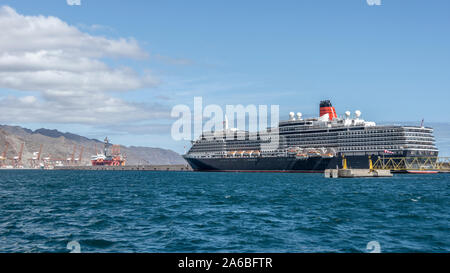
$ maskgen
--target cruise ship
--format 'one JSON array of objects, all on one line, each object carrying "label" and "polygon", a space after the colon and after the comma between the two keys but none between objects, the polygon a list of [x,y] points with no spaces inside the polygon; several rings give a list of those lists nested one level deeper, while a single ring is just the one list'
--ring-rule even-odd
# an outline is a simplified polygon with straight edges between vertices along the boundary
[{"label": "cruise ship", "polygon": [[256,132],[245,131],[234,128],[228,128],[228,122],[225,116],[223,131],[203,132],[199,138],[192,142],[192,146],[183,157],[195,171],[231,171],[254,172],[322,172],[326,169],[337,168],[342,168],[344,158],[348,168],[369,168],[369,158],[373,161],[380,157],[384,159],[391,157],[437,157],[439,152],[435,144],[432,128],[420,126],[378,125],[374,122],[362,120],[360,110],[355,111],[354,116],[348,110],[340,118],[329,100],[320,101],[319,117],[303,119],[301,113],[289,113],[289,120],[279,122],[278,127]]}]

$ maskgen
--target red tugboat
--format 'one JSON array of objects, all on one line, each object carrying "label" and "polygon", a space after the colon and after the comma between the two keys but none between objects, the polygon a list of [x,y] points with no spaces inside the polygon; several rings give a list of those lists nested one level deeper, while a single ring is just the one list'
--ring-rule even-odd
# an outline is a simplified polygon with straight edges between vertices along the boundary
[{"label": "red tugboat", "polygon": [[[121,155],[120,150],[120,146],[118,145],[112,145],[109,143],[109,139],[106,137],[104,140],[104,149],[103,154],[99,154],[92,156],[91,160],[92,164],[92,166],[124,166],[126,161],[124,157]],[[108,150],[109,146],[113,146],[112,147],[111,155],[108,155]]]}]

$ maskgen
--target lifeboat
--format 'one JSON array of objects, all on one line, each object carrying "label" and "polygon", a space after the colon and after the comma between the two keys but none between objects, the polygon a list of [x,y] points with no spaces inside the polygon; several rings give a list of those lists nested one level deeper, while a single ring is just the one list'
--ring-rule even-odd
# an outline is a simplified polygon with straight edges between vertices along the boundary
[{"label": "lifeboat", "polygon": [[320,152],[319,152],[316,150],[309,150],[308,153],[309,156],[321,156]]},{"label": "lifeboat", "polygon": [[325,158],[332,158],[335,156],[331,153],[325,153],[327,154],[322,154],[322,157]]},{"label": "lifeboat", "polygon": [[308,157],[308,155],[304,153],[297,153],[296,156],[296,158],[301,159],[307,159]]}]

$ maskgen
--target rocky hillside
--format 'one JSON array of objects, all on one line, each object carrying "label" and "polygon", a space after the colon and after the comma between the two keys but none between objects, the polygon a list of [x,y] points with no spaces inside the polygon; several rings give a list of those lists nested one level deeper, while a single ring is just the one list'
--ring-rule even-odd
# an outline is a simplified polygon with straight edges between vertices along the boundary
[{"label": "rocky hillside", "polygon": [[[90,157],[103,148],[103,142],[95,139],[91,139],[71,133],[63,133],[57,130],[39,129],[34,131],[17,126],[0,125],[0,157],[2,154],[8,141],[8,145],[7,158],[13,158],[18,155],[22,143],[24,143],[22,161],[25,167],[28,167],[34,152],[38,152],[41,144],[43,145],[42,158],[47,157],[63,160],[72,157],[75,148],[75,158],[78,158],[83,147],[82,165],[90,164]],[[146,164],[160,165],[171,164],[187,164],[180,155],[173,151],[159,148],[127,146],[121,146],[121,153],[127,156],[127,165]]]}]

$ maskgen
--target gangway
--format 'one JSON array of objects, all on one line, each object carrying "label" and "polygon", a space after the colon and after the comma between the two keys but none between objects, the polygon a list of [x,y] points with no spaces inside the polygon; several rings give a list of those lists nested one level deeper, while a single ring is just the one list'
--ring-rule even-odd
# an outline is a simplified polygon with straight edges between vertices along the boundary
[{"label": "gangway", "polygon": [[450,172],[450,157],[379,157],[373,164],[373,169],[388,169],[392,171],[429,171]]}]

